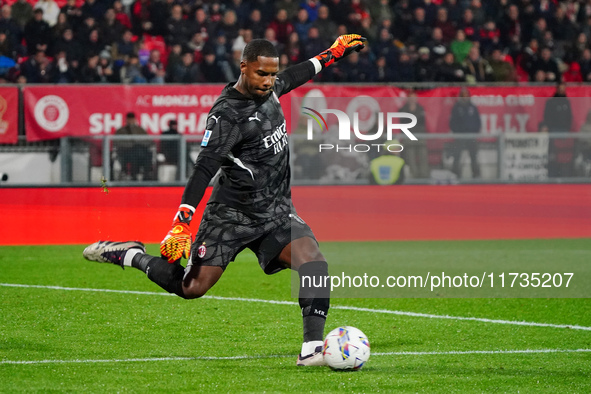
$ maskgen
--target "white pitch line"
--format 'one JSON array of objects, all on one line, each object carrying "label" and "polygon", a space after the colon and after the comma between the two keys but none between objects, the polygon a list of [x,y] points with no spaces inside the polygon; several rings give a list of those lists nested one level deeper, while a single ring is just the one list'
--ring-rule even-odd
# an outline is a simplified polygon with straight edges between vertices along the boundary
[{"label": "white pitch line", "polygon": [[416,352],[385,352],[371,353],[371,356],[394,356],[417,355],[461,355],[484,354],[490,355],[497,354],[529,354],[552,353],[582,353],[591,352],[591,349],[526,349],[524,350],[488,350],[456,351],[445,351],[437,352],[439,351]]},{"label": "white pitch line", "polygon": [[[245,356],[207,357],[166,357],[144,358],[114,359],[93,359],[53,360],[49,359],[43,360],[0,360],[0,365],[20,365],[43,364],[75,364],[108,363],[133,362],[181,361],[212,361],[235,360],[245,360],[297,357],[294,355],[265,355],[253,356],[243,355]],[[372,353],[372,357],[379,356],[404,356],[453,355],[482,355],[505,354],[536,354],[559,353],[580,353],[591,352],[591,349],[527,349],[523,350],[503,350],[459,351],[445,351],[439,352],[435,351],[419,352],[392,352]]]},{"label": "white pitch line", "polygon": [[[523,326],[534,327],[543,327],[567,329],[591,331],[591,327],[587,326],[560,324],[543,323],[522,321],[515,321],[496,319],[431,314],[405,311],[366,308],[341,305],[332,305],[332,309],[344,310],[382,314],[389,314],[403,316],[437,319],[443,319],[463,321],[473,321],[485,323]],[[106,289],[80,288],[53,286],[35,285],[0,283],[0,286],[7,287],[30,288],[50,289],[54,290],[75,291],[101,292],[127,294],[166,296],[177,296],[169,293]],[[235,301],[297,306],[298,303],[290,301],[271,300],[233,297],[211,296],[203,296],[203,298],[227,301]]]}]

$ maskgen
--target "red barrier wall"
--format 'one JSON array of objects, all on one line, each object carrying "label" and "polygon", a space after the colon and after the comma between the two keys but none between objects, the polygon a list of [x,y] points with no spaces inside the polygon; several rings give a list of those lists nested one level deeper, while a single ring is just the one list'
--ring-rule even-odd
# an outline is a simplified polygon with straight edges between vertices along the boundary
[{"label": "red barrier wall", "polygon": [[[293,188],[293,197],[299,214],[312,228],[320,241],[390,240],[576,238],[591,237],[591,185],[467,185],[463,186],[314,186]],[[101,239],[129,240],[137,239],[150,243],[159,242],[168,230],[183,190],[179,187],[137,188],[111,188],[108,194],[97,188],[0,188],[0,245],[70,244],[85,244]],[[193,231],[197,231],[200,211],[193,222]]]}]

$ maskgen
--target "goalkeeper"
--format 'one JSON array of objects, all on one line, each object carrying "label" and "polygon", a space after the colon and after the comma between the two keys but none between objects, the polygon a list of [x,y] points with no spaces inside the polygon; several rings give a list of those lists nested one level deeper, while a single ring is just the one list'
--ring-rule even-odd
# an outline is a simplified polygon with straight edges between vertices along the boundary
[{"label": "goalkeeper", "polygon": [[[298,271],[300,276],[323,277],[328,276],[328,267],[312,231],[297,214],[291,201],[289,156],[286,123],[278,98],[308,81],[325,67],[364,47],[365,38],[355,34],[340,36],[330,48],[309,60],[293,66],[279,73],[279,56],[273,44],[263,39],[253,40],[245,47],[240,65],[240,76],[237,82],[228,84],[209,112],[201,152],[183,194],[180,207],[174,218],[171,229],[161,243],[161,258],[146,254],[143,244],[135,241],[123,242],[99,241],[87,247],[82,255],[89,260],[134,267],[145,272],[150,279],[167,291],[186,299],[201,297],[217,282],[230,262],[245,248],[253,249],[264,272],[269,275],[287,268]],[[330,290],[326,287],[304,288],[300,282],[299,301],[303,318],[303,344],[296,364],[302,366],[323,365],[322,344],[325,321],[329,307]],[[190,225],[195,209],[201,201],[209,182],[221,168],[196,236],[192,244]],[[182,257],[188,258],[186,269],[179,263]]]}]

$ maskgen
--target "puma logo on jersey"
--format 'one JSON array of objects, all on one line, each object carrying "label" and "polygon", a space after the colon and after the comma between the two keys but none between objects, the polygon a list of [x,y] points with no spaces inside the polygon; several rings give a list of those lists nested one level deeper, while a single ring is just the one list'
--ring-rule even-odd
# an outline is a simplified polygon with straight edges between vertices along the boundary
[{"label": "puma logo on jersey", "polygon": [[248,120],[250,121],[257,120],[255,121],[260,121],[260,119],[258,117],[258,112],[255,112],[255,116],[249,117]]},{"label": "puma logo on jersey", "polygon": [[221,116],[215,117],[217,116],[211,115],[210,118],[213,118],[215,121],[217,125],[219,119],[220,119]]}]

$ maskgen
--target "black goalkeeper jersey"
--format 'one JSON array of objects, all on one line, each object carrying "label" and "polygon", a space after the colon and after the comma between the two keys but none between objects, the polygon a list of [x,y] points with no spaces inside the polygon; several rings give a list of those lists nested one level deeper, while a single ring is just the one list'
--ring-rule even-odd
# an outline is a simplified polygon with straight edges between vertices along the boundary
[{"label": "black goalkeeper jersey", "polygon": [[287,128],[286,121],[278,98],[309,80],[315,73],[312,63],[307,61],[278,74],[272,93],[261,99],[248,98],[235,89],[233,83],[227,85],[209,112],[201,152],[183,198],[183,202],[196,207],[203,194],[201,191],[204,181],[208,182],[217,169],[221,167],[220,177],[216,179],[210,202],[222,203],[240,210],[253,218],[270,218],[274,216],[289,213],[291,208],[290,176],[291,178]]}]

